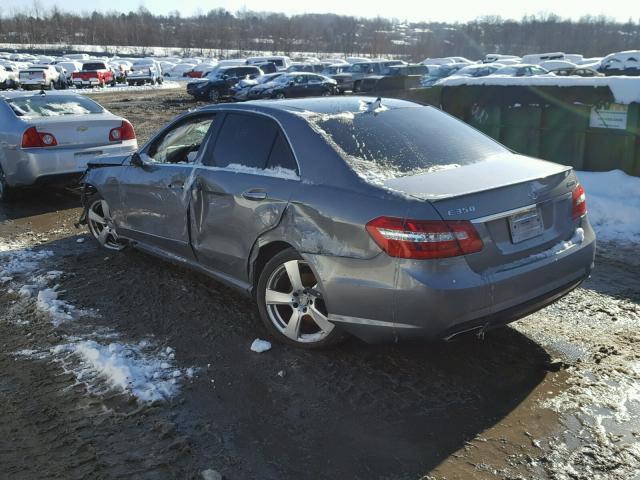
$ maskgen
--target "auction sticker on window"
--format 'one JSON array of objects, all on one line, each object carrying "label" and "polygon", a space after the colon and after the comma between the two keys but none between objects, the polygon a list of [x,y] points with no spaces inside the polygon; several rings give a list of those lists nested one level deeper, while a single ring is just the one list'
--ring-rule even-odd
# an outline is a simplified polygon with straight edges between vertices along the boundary
[{"label": "auction sticker on window", "polygon": [[595,106],[591,108],[589,126],[592,128],[616,129],[625,130],[627,127],[628,105],[618,104],[611,104],[606,108],[597,108]]}]

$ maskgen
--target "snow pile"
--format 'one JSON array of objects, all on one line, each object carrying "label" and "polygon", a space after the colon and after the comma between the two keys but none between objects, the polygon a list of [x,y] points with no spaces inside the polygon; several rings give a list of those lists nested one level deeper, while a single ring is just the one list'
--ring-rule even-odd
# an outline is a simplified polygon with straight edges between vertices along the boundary
[{"label": "snow pile", "polygon": [[0,242],[0,280],[2,285],[10,285],[26,301],[35,300],[37,309],[48,315],[54,326],[58,326],[63,322],[74,319],[81,315],[95,315],[90,311],[78,310],[72,305],[58,298],[60,294],[59,285],[49,286],[63,275],[63,271],[55,270],[43,272],[41,262],[53,256],[53,252],[49,250],[42,250],[36,251],[14,242],[6,244]]},{"label": "snow pile", "polygon": [[270,342],[260,339],[255,339],[251,345],[250,349],[254,352],[261,353],[270,350],[272,346]]},{"label": "snow pile", "polygon": [[66,321],[72,320],[78,315],[79,311],[72,305],[58,298],[59,291],[57,291],[58,285],[52,288],[46,288],[38,292],[36,305],[39,310],[49,315],[52,323],[57,326]]},{"label": "snow pile", "polygon": [[614,240],[640,243],[640,178],[630,176],[619,170],[615,170],[607,172],[587,172],[581,171],[577,172],[578,179],[585,188],[588,214],[589,219],[597,234],[598,239],[605,240]]},{"label": "snow pile", "polygon": [[528,86],[573,87],[577,86],[592,87],[609,87],[617,103],[627,104],[634,103],[640,103],[640,77],[619,76],[599,77],[568,77],[547,75],[543,76],[523,77],[515,77],[500,75],[492,75],[490,76],[473,78],[469,77],[452,77],[441,80],[438,85],[443,86],[477,85],[494,86]]},{"label": "snow pile", "polygon": [[176,395],[179,391],[179,380],[194,376],[194,368],[182,370],[175,366],[175,355],[173,349],[169,347],[154,351],[149,341],[142,341],[136,344],[116,343],[102,344],[94,340],[81,340],[52,348],[53,355],[65,355],[63,363],[68,372],[72,373],[79,383],[85,384],[90,392],[96,394],[103,394],[109,391],[117,391],[131,395],[143,403],[166,400]]},{"label": "snow pile", "polygon": [[22,248],[21,244],[11,243],[0,243],[0,277],[7,278],[19,274],[28,274],[38,269],[41,261],[52,256],[53,252],[46,250],[35,251],[29,248]]}]

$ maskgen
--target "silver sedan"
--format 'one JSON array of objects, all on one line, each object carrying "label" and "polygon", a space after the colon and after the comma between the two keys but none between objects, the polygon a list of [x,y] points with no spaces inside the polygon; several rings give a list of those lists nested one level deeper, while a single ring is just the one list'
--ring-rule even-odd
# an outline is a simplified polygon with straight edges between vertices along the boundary
[{"label": "silver sedan", "polygon": [[85,221],[100,245],[114,250],[130,245],[201,271],[246,293],[256,300],[262,320],[273,336],[290,344],[311,348],[328,346],[349,333],[368,341],[420,338],[447,338],[464,331],[493,328],[523,317],[568,293],[588,276],[593,264],[596,238],[587,218],[585,193],[571,167],[517,155],[474,129],[434,108],[398,100],[350,97],[263,101],[211,106],[182,115],[159,132],[140,152],[90,170],[84,180]]},{"label": "silver sedan", "polygon": [[112,114],[97,103],[81,95],[55,92],[47,93],[6,92],[0,95],[0,201],[8,200],[16,188],[47,183],[70,184],[79,179],[90,162],[114,156],[130,154],[137,149],[137,141],[133,127],[128,121]]}]

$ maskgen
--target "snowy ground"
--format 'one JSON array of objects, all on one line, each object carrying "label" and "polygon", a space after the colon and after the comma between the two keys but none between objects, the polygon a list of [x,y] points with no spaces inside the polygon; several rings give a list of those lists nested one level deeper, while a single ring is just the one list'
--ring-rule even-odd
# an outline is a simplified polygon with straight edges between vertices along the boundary
[{"label": "snowy ground", "polygon": [[[477,479],[630,480],[640,475],[640,333],[640,268],[636,202],[640,179],[615,172],[593,174],[580,172],[590,214],[601,240],[593,275],[583,286],[555,304],[504,329],[488,333],[483,342],[471,336],[451,343],[369,346],[352,340],[329,352],[306,352],[267,342],[251,301],[204,277],[132,250],[118,253],[101,251],[73,223],[79,215],[76,196],[44,189],[0,210],[0,462],[7,478],[201,478],[201,471],[217,470],[229,478],[258,479],[312,478]],[[176,114],[198,104],[171,91],[146,91],[133,100],[125,93],[102,97],[107,108],[130,119],[143,139]]]}]

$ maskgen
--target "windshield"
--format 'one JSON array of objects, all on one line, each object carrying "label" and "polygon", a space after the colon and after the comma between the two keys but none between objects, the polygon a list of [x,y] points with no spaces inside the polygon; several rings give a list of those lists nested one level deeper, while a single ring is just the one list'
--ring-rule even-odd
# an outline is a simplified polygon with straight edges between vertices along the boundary
[{"label": "windshield", "polygon": [[365,178],[382,180],[460,166],[476,162],[485,157],[508,152],[506,148],[460,121],[432,107],[415,107],[386,110],[384,105],[371,113],[365,103],[359,113],[346,112],[330,115],[309,115],[308,121],[338,152],[357,173]]},{"label": "windshield", "polygon": [[86,98],[77,96],[64,96],[60,95],[44,96],[39,95],[30,97],[19,97],[6,100],[9,105],[17,116],[22,117],[44,117],[68,115],[77,115],[96,114],[103,113],[104,109],[96,103]]}]

